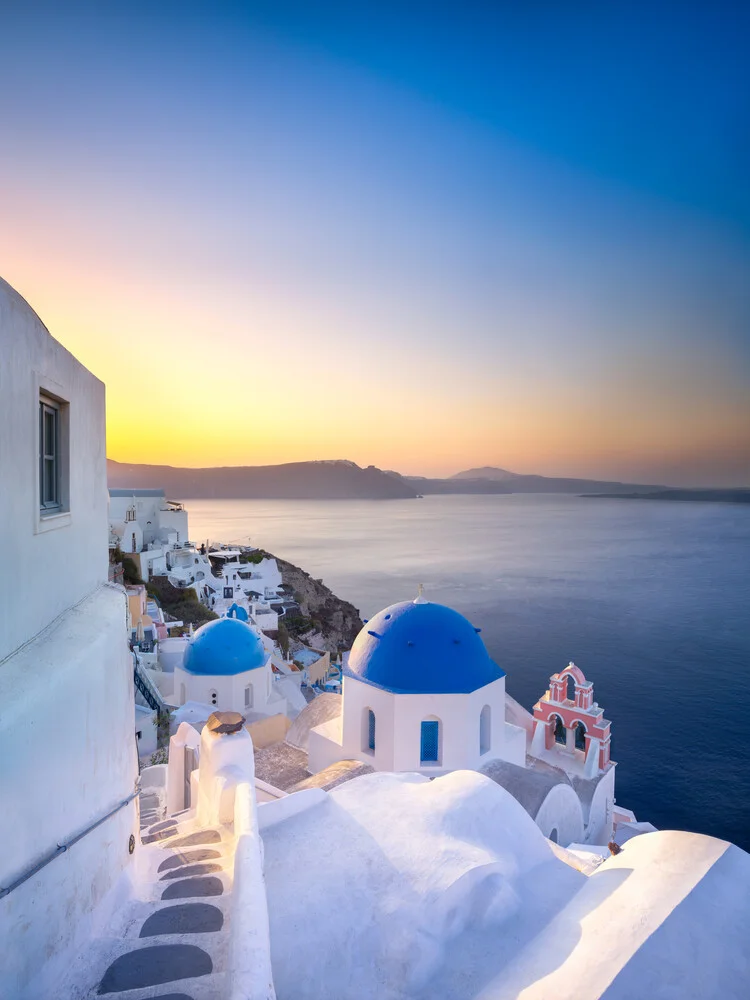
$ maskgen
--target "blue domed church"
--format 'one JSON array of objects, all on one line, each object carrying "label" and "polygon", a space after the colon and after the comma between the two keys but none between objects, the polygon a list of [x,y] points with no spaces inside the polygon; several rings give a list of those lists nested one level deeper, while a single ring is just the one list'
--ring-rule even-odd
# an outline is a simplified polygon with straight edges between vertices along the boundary
[{"label": "blue domed church", "polygon": [[477,769],[485,762],[497,758],[523,765],[525,760],[525,733],[505,720],[505,673],[490,657],[477,629],[455,610],[419,597],[387,607],[368,621],[355,640],[343,676],[342,715],[310,730],[308,746],[309,768],[314,773],[342,759],[358,759],[381,771],[415,771],[430,775],[463,768]]},{"label": "blue domed church", "polygon": [[174,692],[179,706],[192,701],[224,711],[239,711],[249,720],[260,716],[286,713],[287,702],[274,688],[270,652],[265,647],[260,632],[247,621],[247,615],[241,609],[231,610],[229,615],[207,623],[198,628],[188,643],[181,665],[175,668]]}]

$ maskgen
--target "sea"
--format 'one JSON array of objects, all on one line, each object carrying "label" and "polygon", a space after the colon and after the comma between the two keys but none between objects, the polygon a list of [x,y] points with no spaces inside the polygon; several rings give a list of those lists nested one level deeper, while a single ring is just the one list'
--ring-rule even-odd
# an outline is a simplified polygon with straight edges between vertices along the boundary
[{"label": "sea", "polygon": [[429,496],[419,499],[381,501],[187,500],[192,539],[253,544],[299,565],[359,609],[365,619],[389,604],[415,597],[420,582],[428,599],[455,607],[477,626],[493,659],[506,671],[506,690],[529,710],[547,688],[550,675],[574,660],[594,685],[594,696],[612,725],[612,759],[617,761],[616,799],[658,828],[687,829],[727,839],[750,851],[750,505],[582,498],[574,496],[513,494],[490,496]]}]

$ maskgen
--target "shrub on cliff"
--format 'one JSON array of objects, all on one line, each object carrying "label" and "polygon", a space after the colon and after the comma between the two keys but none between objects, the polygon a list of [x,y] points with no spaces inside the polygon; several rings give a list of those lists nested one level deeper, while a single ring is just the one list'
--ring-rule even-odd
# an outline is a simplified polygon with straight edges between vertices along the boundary
[{"label": "shrub on cliff", "polygon": [[269,555],[263,549],[257,549],[250,552],[242,552],[239,556],[239,562],[243,563],[258,564]]},{"label": "shrub on cliff", "polygon": [[124,583],[134,585],[141,584],[144,582],[141,578],[136,564],[134,560],[128,556],[123,556],[122,562]]},{"label": "shrub on cliff", "polygon": [[154,576],[147,585],[147,593],[158,601],[163,611],[174,618],[196,626],[218,618],[216,614],[199,601],[194,588],[179,589],[171,585],[166,576]]}]

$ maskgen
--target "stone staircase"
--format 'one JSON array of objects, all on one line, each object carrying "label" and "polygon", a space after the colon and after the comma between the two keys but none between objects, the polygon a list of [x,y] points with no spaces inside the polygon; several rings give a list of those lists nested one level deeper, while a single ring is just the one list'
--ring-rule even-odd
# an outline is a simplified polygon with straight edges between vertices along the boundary
[{"label": "stone staircase", "polygon": [[[114,915],[106,937],[95,938],[87,961],[94,987],[75,996],[124,1000],[221,1000],[225,996],[235,839],[231,833],[218,828],[199,828],[185,814],[152,824],[143,830],[136,894]],[[144,800],[144,818],[152,811]]]}]

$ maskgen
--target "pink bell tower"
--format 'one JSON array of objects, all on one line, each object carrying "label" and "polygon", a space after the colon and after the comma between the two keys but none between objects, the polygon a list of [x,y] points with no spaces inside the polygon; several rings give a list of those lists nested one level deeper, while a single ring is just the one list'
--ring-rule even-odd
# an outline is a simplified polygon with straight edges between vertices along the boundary
[{"label": "pink bell tower", "polygon": [[[604,718],[604,712],[593,699],[593,684],[587,681],[581,669],[572,662],[563,670],[551,676],[549,688],[533,708],[535,726],[531,749],[532,755],[540,757],[559,749],[561,756],[567,755],[568,759],[578,757],[587,776],[592,777],[603,772],[610,762],[611,723]],[[564,758],[559,765],[565,768]]]}]

